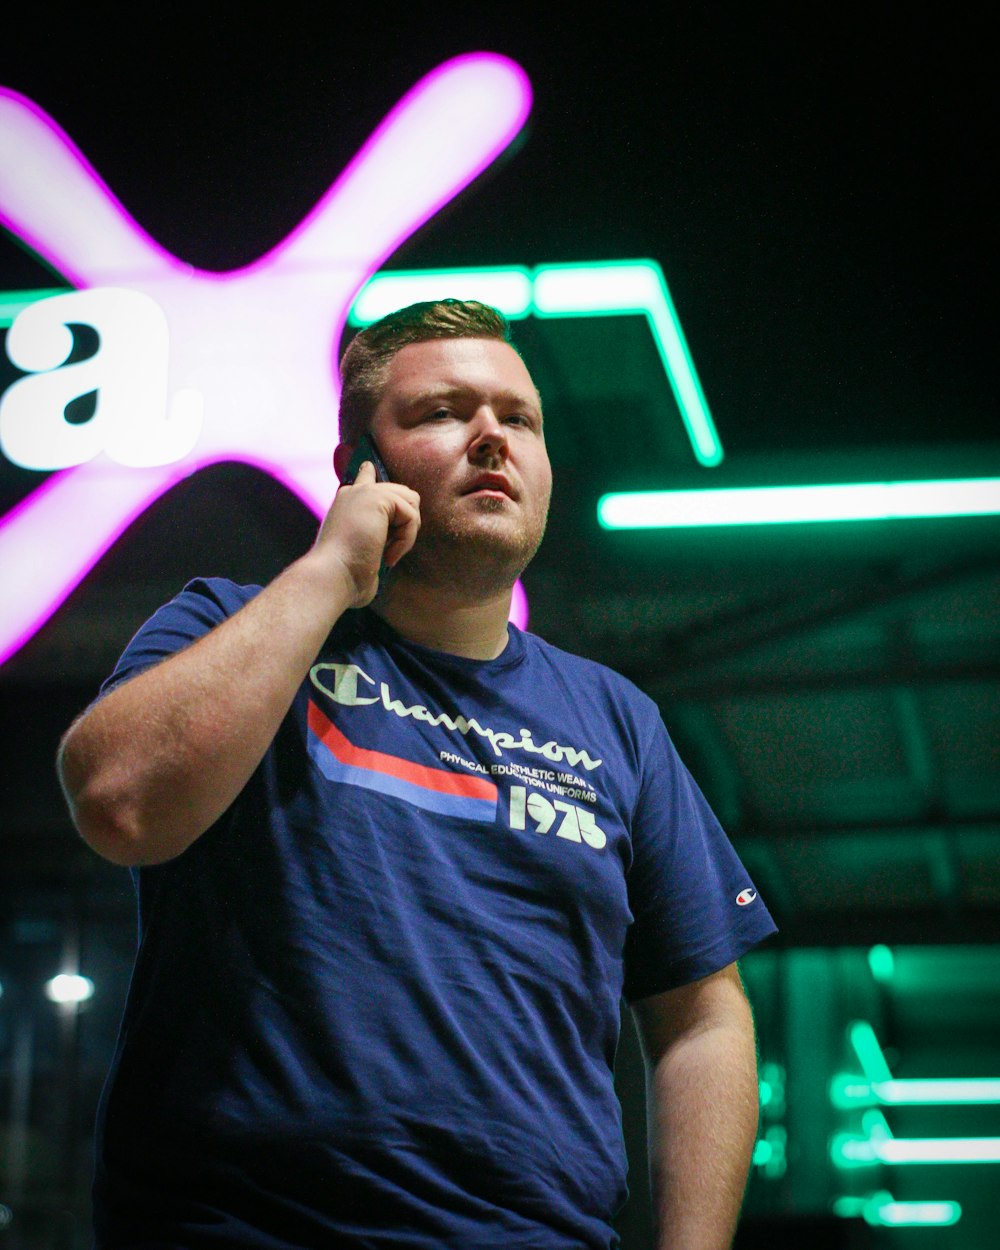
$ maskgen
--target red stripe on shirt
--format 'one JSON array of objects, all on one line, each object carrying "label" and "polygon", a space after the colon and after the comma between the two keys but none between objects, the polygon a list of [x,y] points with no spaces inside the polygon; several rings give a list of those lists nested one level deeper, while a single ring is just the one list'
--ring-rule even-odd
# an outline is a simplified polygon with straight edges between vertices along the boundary
[{"label": "red stripe on shirt", "polygon": [[389,754],[357,746],[350,742],[310,699],[308,706],[308,727],[340,762],[371,771],[387,774],[428,789],[461,796],[496,800],[498,792],[495,784],[482,778],[448,770],[429,767]]}]

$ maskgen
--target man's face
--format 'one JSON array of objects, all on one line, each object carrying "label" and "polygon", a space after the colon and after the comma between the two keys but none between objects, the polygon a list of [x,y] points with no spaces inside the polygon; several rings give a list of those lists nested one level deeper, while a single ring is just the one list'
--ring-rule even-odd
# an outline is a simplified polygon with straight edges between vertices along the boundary
[{"label": "man's face", "polygon": [[392,477],[420,493],[421,529],[415,546],[405,559],[406,572],[435,580],[459,578],[488,590],[511,585],[533,556],[544,534],[551,489],[551,469],[544,440],[540,400],[522,358],[505,342],[482,338],[433,339],[401,348],[387,367],[384,391],[372,419],[372,433]]}]

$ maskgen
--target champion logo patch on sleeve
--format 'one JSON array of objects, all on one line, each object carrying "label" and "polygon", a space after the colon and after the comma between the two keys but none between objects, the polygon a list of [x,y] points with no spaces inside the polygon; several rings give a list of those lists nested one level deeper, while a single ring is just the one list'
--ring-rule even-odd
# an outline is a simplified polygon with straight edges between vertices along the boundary
[{"label": "champion logo patch on sleeve", "polygon": [[752,887],[747,887],[740,891],[736,898],[737,905],[741,906],[746,906],[753,902],[758,896],[756,891]]}]

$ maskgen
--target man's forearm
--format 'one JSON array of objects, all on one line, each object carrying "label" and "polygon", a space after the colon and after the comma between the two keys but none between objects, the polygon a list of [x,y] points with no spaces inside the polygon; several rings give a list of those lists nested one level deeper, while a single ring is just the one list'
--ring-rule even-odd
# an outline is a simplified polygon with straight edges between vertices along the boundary
[{"label": "man's forearm", "polygon": [[165,862],[187,849],[233,802],[263,757],[329,631],[346,609],[370,603],[377,590],[381,559],[391,567],[411,549],[419,528],[419,495],[401,484],[377,482],[373,464],[364,463],[354,484],[338,491],[312,549],[237,613],[190,646],[115,690],[71,726],[60,746],[59,776],[75,823],[85,840],[100,854],[118,864],[137,865]]},{"label": "man's forearm", "polygon": [[758,1093],[753,1025],[749,1007],[742,995],[727,1008],[727,1014],[680,1035],[648,1070],[650,1164],[658,1250],[725,1250],[732,1242],[747,1179],[758,1122]]},{"label": "man's forearm", "polygon": [[70,728],[59,751],[59,774],[77,827],[91,847],[114,862],[132,865],[162,862],[182,852],[221,815],[242,789],[263,756],[329,629],[349,604],[349,596],[306,559],[296,563],[238,613],[195,643],[116,689]]}]

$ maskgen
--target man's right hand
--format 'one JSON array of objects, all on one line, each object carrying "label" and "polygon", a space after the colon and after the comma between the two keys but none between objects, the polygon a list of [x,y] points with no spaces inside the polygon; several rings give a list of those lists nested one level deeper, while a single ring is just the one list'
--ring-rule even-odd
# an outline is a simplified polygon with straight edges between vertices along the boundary
[{"label": "man's right hand", "polygon": [[307,560],[313,560],[345,580],[350,607],[363,607],[374,599],[378,589],[380,566],[394,567],[413,546],[420,528],[420,497],[415,491],[399,483],[378,481],[372,461],[364,461],[353,483],[339,488]]}]

